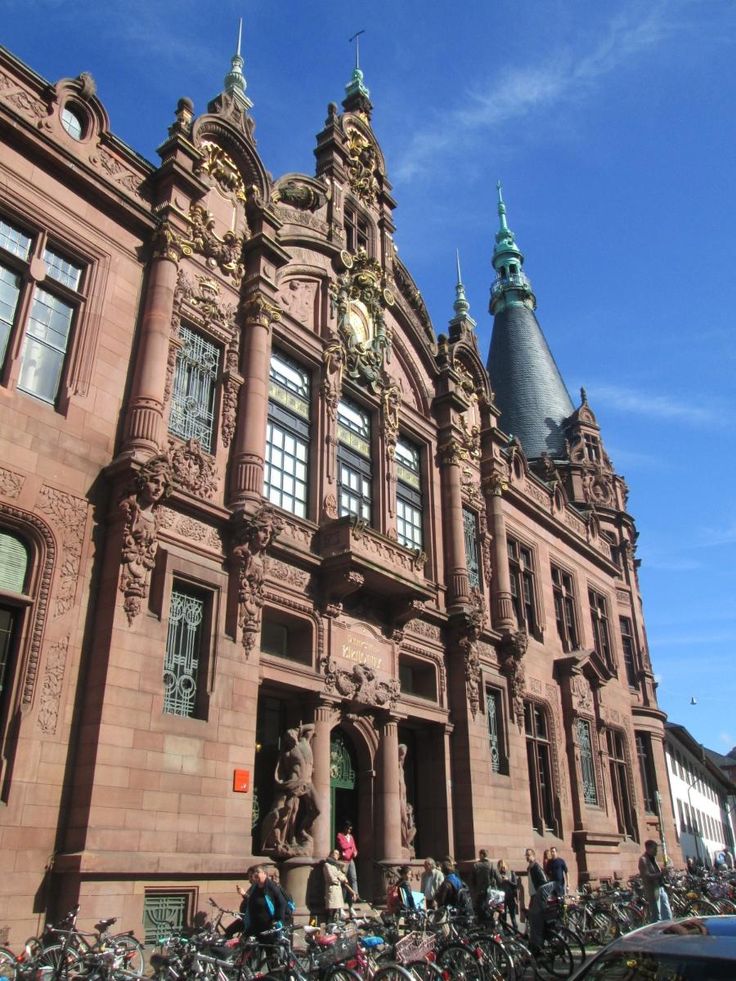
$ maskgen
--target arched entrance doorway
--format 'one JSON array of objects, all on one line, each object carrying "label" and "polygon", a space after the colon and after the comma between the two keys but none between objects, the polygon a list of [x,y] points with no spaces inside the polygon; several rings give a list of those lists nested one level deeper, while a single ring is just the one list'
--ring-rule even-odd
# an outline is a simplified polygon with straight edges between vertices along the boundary
[{"label": "arched entrance doorway", "polygon": [[359,834],[358,815],[357,771],[355,753],[349,739],[341,729],[337,729],[331,734],[330,749],[330,834],[331,846],[334,847],[336,834],[347,819],[353,823],[356,840]]}]

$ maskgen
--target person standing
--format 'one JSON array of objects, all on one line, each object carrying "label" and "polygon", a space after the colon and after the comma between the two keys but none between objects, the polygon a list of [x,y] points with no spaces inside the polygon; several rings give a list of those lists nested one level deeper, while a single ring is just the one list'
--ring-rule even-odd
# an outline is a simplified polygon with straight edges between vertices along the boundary
[{"label": "person standing", "polygon": [[433,858],[427,858],[424,862],[424,871],[421,878],[420,888],[425,898],[425,905],[427,909],[434,908],[436,904],[435,899],[437,893],[444,880],[444,873],[437,867]]},{"label": "person standing", "polygon": [[266,866],[256,866],[252,871],[251,878],[252,886],[244,896],[241,908],[243,923],[243,930],[247,930],[249,934],[259,938],[265,933],[284,924],[288,912],[284,892],[269,878]]},{"label": "person standing", "polygon": [[337,848],[332,851],[323,864],[323,872],[325,884],[325,908],[328,921],[340,920],[345,904],[343,889],[345,889],[355,898],[355,894],[348,882],[347,878],[340,862],[340,852]]},{"label": "person standing", "polygon": [[499,860],[497,864],[497,875],[499,883],[499,888],[504,892],[504,923],[510,923],[514,931],[518,933],[517,915],[519,882],[515,872],[509,869],[507,863],[503,860]]},{"label": "person standing", "polygon": [[554,890],[554,884],[548,882],[544,869],[537,860],[534,849],[528,848],[525,853],[527,863],[528,887],[529,899],[527,907],[527,931],[530,942],[530,947],[533,953],[542,947],[544,937],[544,909],[550,893]]},{"label": "person standing", "polygon": [[498,886],[498,879],[495,867],[490,861],[486,849],[481,849],[479,853],[479,860],[473,865],[472,876],[472,881],[474,896],[475,911],[478,916],[482,913],[484,903],[489,888]]},{"label": "person standing", "polygon": [[550,881],[555,884],[555,892],[559,897],[563,897],[567,894],[569,885],[569,877],[568,868],[565,860],[558,855],[556,847],[552,846],[549,850],[550,856],[547,870],[545,870]]},{"label": "person standing", "polygon": [[642,883],[644,894],[649,906],[650,922],[656,922],[660,920],[673,919],[667,892],[663,884],[664,873],[657,861],[658,843],[652,839],[645,841],[645,850],[639,860],[638,868]]},{"label": "person standing", "polygon": [[352,902],[352,896],[357,898],[358,894],[357,872],[355,860],[359,852],[354,838],[352,824],[349,820],[344,822],[342,830],[336,834],[337,847],[340,853],[340,858],[345,866],[345,873],[352,895],[348,900],[349,906]]}]

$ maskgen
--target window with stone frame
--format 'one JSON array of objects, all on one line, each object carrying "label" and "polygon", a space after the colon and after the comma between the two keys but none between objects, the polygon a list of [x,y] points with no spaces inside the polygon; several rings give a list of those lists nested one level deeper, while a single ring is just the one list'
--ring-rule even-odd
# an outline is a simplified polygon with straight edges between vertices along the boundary
[{"label": "window with stone frame", "polygon": [[630,765],[627,757],[624,734],[619,729],[607,728],[606,735],[613,803],[619,832],[624,837],[636,841],[636,828],[630,782]]},{"label": "window with stone frame", "polygon": [[644,806],[647,813],[655,814],[657,810],[656,797],[657,785],[652,748],[651,735],[648,733],[637,731],[635,735],[636,748],[642,787]]},{"label": "window with stone frame", "polygon": [[524,704],[524,714],[527,756],[531,798],[533,828],[540,834],[552,833],[559,834],[558,824],[556,819],[552,759],[552,747],[547,712],[541,704],[527,700]]},{"label": "window with stone frame", "polygon": [[536,592],[534,558],[531,548],[523,544],[515,538],[508,536],[507,543],[511,590],[511,597],[519,628],[524,629],[530,634],[536,634],[538,629],[536,602]]},{"label": "window with stone frame", "polygon": [[481,589],[480,555],[478,529],[478,519],[476,513],[463,505],[462,511],[465,551],[469,585],[471,589]]},{"label": "window with stone frame", "polygon": [[423,508],[421,470],[421,457],[420,448],[401,435],[397,440],[395,451],[395,457],[397,472],[396,499],[396,525],[398,542],[408,548],[420,551],[423,549]]},{"label": "window with stone frame", "polygon": [[596,435],[589,433],[584,433],[584,440],[585,456],[588,461],[595,463],[599,463],[601,459],[600,442]]},{"label": "window with stone frame", "polygon": [[27,545],[21,537],[8,530],[0,529],[0,617],[0,747],[4,742],[4,738],[11,715],[12,707],[11,703],[15,677],[16,655],[17,644],[28,599],[25,592],[29,572],[30,556]]},{"label": "window with stone frame", "polygon": [[197,330],[182,323],[179,329],[180,346],[177,351],[169,420],[169,432],[184,440],[197,439],[204,451],[212,453],[214,444],[216,399],[220,368],[220,347]]},{"label": "window with stone frame", "polygon": [[588,593],[593,634],[594,649],[603,662],[612,670],[613,664],[608,609],[608,605],[604,596],[592,588],[589,588]]},{"label": "window with stone frame", "polygon": [[73,253],[42,230],[28,228],[7,218],[0,218],[0,362],[3,378],[17,377],[16,389],[51,405],[56,405],[63,387],[69,352],[86,302],[87,263],[78,259]]},{"label": "window with stone frame", "polygon": [[282,353],[275,351],[271,354],[269,380],[269,394],[264,481],[264,494],[272,504],[302,518],[307,517],[310,443],[311,382],[309,373],[305,368]]},{"label": "window with stone frame", "polygon": [[494,773],[509,775],[509,764],[507,744],[506,721],[504,709],[503,693],[501,689],[488,685],[485,690],[485,696],[491,770]]},{"label": "window with stone frame", "polygon": [[211,613],[212,593],[182,580],[174,579],[171,593],[163,675],[164,698],[163,713],[189,718],[205,718],[207,713],[206,696],[206,674],[211,626]]},{"label": "window with stone frame", "polygon": [[339,403],[337,412],[338,432],[337,462],[338,480],[338,512],[340,517],[351,516],[366,521],[369,525],[372,520],[372,483],[373,479],[371,457],[371,421],[369,413],[356,403],[343,398]]},{"label": "window with stone frame", "polygon": [[626,678],[628,686],[634,690],[637,686],[637,678],[635,646],[635,641],[631,618],[620,616],[619,621]]},{"label": "window with stone frame", "polygon": [[598,806],[599,802],[595,763],[592,728],[589,720],[577,717],[576,722],[577,739],[580,758],[581,774],[583,793],[583,800],[587,806]]},{"label": "window with stone frame", "polygon": [[361,248],[370,254],[370,225],[367,217],[351,204],[346,204],[344,208],[344,225],[347,251],[356,254]]},{"label": "window with stone frame", "polygon": [[574,579],[572,575],[559,567],[552,564],[551,569],[555,613],[557,629],[563,651],[568,652],[575,650],[579,647],[579,639],[575,603]]}]

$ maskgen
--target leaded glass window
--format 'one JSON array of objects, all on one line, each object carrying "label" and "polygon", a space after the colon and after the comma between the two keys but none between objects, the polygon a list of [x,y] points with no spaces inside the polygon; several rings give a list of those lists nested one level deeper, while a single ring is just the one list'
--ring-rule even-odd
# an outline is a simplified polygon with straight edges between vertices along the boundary
[{"label": "leaded glass window", "polygon": [[370,416],[357,405],[342,399],[338,405],[338,447],[337,452],[338,474],[338,510],[340,517],[350,515],[370,523],[372,516],[372,490],[371,435]]},{"label": "leaded glass window", "polygon": [[541,834],[552,831],[558,833],[554,804],[554,795],[552,771],[552,752],[546,711],[542,706],[534,702],[526,701],[524,705],[524,712],[528,767],[530,782],[533,827]]},{"label": "leaded glass window", "polygon": [[592,806],[598,806],[598,796],[590,724],[587,720],[578,719],[576,724],[581,766],[581,773],[583,789],[583,797],[586,804]]},{"label": "leaded glass window", "polygon": [[264,493],[271,503],[300,517],[306,517],[308,494],[308,467],[310,432],[310,376],[306,370],[280,353],[272,352],[269,379],[269,400],[264,478]]},{"label": "leaded glass window", "polygon": [[594,641],[594,647],[597,653],[607,666],[612,667],[611,646],[607,603],[605,597],[592,589],[588,590]]},{"label": "leaded glass window", "polygon": [[[0,219],[0,361],[4,360],[10,347],[11,332],[16,328],[23,331],[17,387],[22,391],[51,404],[55,403],[59,393],[64,365],[75,319],[81,298],[80,291],[85,268],[46,245],[38,255],[41,237],[34,238],[6,221]],[[31,261],[34,253],[44,262],[38,266],[46,271],[43,285],[36,281]],[[28,310],[22,323],[16,323],[20,310]]]},{"label": "leaded glass window", "polygon": [[623,735],[621,731],[609,728],[606,732],[607,744],[613,801],[619,833],[628,838],[635,839],[636,834],[629,779],[629,768]]},{"label": "leaded glass window", "polygon": [[466,562],[470,588],[481,589],[480,567],[478,541],[477,518],[474,512],[466,508],[462,507]]},{"label": "leaded glass window", "polygon": [[203,644],[203,631],[206,608],[205,595],[181,583],[175,583],[172,591],[164,668],[164,712],[190,718],[197,717],[200,661]]},{"label": "leaded glass window", "polygon": [[532,550],[510,536],[507,540],[511,593],[512,601],[516,615],[518,626],[533,634],[537,627],[535,574]]},{"label": "leaded glass window", "polygon": [[180,327],[181,346],[177,353],[169,426],[169,432],[186,440],[196,438],[205,452],[212,452],[216,389],[219,368],[220,352],[216,345],[197,332],[182,323]]},{"label": "leaded glass window", "polygon": [[421,486],[420,453],[419,448],[403,438],[398,438],[395,455],[397,467],[397,538],[400,544],[412,549],[421,550],[423,546],[423,516]]},{"label": "leaded glass window", "polygon": [[506,751],[505,731],[502,693],[498,688],[486,687],[486,706],[491,772],[508,774],[508,759]]},{"label": "leaded glass window", "polygon": [[619,619],[626,676],[629,687],[633,688],[637,688],[637,675],[636,671],[634,637],[631,620],[627,617],[620,617]]}]

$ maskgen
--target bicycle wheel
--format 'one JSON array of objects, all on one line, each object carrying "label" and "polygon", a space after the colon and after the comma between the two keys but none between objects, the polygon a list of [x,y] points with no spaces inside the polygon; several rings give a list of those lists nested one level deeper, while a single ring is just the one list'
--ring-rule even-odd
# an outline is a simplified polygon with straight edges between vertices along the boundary
[{"label": "bicycle wheel", "polygon": [[397,963],[392,963],[381,966],[372,976],[372,981],[415,981],[414,977],[410,971]]},{"label": "bicycle wheel", "polygon": [[571,977],[575,967],[573,954],[569,947],[559,935],[554,935],[544,943],[540,951],[534,955],[535,969],[535,975],[544,981],[555,981]]},{"label": "bicycle wheel", "polygon": [[6,948],[0,948],[0,981],[15,981],[18,964],[17,959],[13,953]]},{"label": "bicycle wheel", "polygon": [[582,939],[577,933],[562,925],[556,925],[555,931],[569,947],[578,966],[582,965],[586,958],[586,951],[584,943]]},{"label": "bicycle wheel", "polygon": [[493,936],[486,934],[474,934],[469,938],[471,944],[482,951],[484,960],[483,966],[486,978],[507,978],[513,976],[513,963],[511,954],[507,951],[505,941],[498,940]]},{"label": "bicycle wheel", "polygon": [[620,936],[621,930],[618,922],[612,914],[603,910],[598,910],[593,915],[591,921],[591,936],[599,946],[603,946]]},{"label": "bicycle wheel", "polygon": [[66,981],[71,975],[79,973],[83,963],[78,953],[70,947],[61,945],[53,945],[44,949],[34,958],[33,963],[36,969],[36,976],[44,977],[44,981]]},{"label": "bicycle wheel", "polygon": [[134,936],[128,933],[112,935],[108,937],[103,948],[113,947],[122,954],[123,964],[121,965],[125,970],[135,974],[143,974],[145,959],[144,947]]},{"label": "bicycle wheel", "polygon": [[[330,967],[321,975],[322,981],[363,981],[362,977],[357,971],[339,964]],[[372,977],[376,978],[380,972],[380,970]]]},{"label": "bicycle wheel", "polygon": [[455,981],[483,981],[483,966],[469,948],[460,943],[450,943],[442,949],[437,958],[438,965],[443,969],[448,969]]}]

